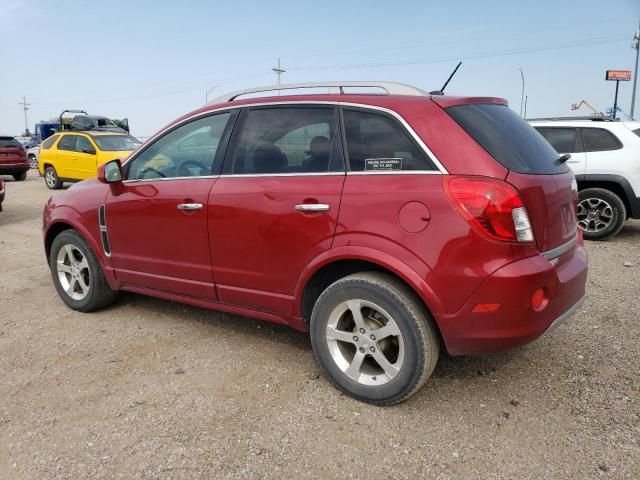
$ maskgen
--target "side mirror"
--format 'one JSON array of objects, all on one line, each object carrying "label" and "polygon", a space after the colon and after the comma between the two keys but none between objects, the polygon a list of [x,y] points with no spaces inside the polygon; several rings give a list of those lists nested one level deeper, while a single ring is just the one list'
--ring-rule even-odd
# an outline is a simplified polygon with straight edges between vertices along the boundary
[{"label": "side mirror", "polygon": [[90,149],[85,148],[85,149],[82,150],[83,153],[95,155],[96,154],[96,150],[92,148]]},{"label": "side mirror", "polygon": [[98,180],[103,183],[117,183],[123,181],[123,175],[121,163],[119,159],[117,159],[105,163],[99,166],[98,175]]}]

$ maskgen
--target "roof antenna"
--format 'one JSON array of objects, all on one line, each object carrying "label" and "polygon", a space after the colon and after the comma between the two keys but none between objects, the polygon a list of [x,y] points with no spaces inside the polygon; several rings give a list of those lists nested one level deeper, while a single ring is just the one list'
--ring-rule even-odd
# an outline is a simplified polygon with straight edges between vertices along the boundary
[{"label": "roof antenna", "polygon": [[444,95],[444,91],[447,86],[462,64],[461,60],[455,68],[444,84],[440,90],[436,90],[429,92],[432,95]]}]

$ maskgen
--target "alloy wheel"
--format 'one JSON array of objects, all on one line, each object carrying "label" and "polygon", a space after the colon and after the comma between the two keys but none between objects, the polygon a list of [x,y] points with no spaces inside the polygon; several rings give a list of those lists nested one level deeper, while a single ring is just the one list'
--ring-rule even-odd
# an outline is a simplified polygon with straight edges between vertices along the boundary
[{"label": "alloy wheel", "polygon": [[375,303],[361,299],[352,299],[341,303],[332,311],[326,329],[326,339],[330,354],[338,367],[351,379],[363,385],[383,385],[392,380],[400,371],[404,362],[405,354],[404,342],[398,325],[386,311]]},{"label": "alloy wheel", "polygon": [[77,301],[82,300],[88,295],[90,287],[90,278],[91,274],[88,263],[84,255],[80,249],[74,245],[70,244],[66,244],[59,250],[56,261],[56,267],[59,281],[61,286],[68,296]]},{"label": "alloy wheel", "polygon": [[50,169],[46,171],[45,176],[45,183],[46,181],[48,187],[53,189],[54,188],[56,184],[56,180],[54,172]]},{"label": "alloy wheel", "polygon": [[613,209],[609,203],[599,198],[587,198],[579,202],[577,214],[578,224],[584,231],[594,233],[601,232],[610,226],[613,221],[614,214]]}]

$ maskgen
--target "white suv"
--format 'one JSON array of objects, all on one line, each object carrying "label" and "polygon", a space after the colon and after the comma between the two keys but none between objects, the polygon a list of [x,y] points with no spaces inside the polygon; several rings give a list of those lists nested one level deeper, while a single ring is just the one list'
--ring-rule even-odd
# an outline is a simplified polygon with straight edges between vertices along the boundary
[{"label": "white suv", "polygon": [[529,120],[533,127],[561,154],[569,153],[572,157],[566,162],[575,173],[579,191],[578,224],[583,231],[586,239],[601,240],[617,234],[628,218],[640,219],[640,122],[627,122],[598,118],[577,118],[538,119]]}]

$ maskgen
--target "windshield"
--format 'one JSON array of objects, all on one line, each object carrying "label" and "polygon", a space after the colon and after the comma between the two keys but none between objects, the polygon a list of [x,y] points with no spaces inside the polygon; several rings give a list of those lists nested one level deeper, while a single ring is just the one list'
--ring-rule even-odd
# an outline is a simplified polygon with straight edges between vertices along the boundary
[{"label": "windshield", "polygon": [[17,147],[22,148],[22,146],[18,141],[11,137],[0,137],[0,148],[4,148]]},{"label": "windshield", "polygon": [[466,104],[447,108],[447,112],[466,132],[500,163],[508,169],[518,173],[531,174],[555,174],[569,171],[567,165],[557,162],[559,155],[547,141],[544,137],[507,106],[494,104]]},{"label": "windshield", "polygon": [[92,137],[101,151],[116,151],[135,150],[142,144],[136,138],[126,135],[96,135]]}]

